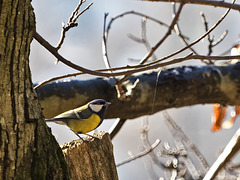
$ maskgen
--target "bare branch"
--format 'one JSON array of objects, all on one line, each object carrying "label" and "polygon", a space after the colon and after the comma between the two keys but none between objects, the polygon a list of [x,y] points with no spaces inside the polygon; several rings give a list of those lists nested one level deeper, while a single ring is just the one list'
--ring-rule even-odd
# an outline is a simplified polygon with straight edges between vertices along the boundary
[{"label": "bare branch", "polygon": [[65,64],[68,65],[74,69],[75,69],[82,72],[78,73],[75,73],[70,75],[66,75],[62,77],[57,77],[52,80],[48,80],[45,84],[54,80],[58,80],[59,79],[78,75],[85,74],[89,74],[93,75],[106,77],[115,76],[119,76],[128,74],[133,74],[135,73],[153,69],[166,66],[177,63],[183,62],[183,61],[196,59],[199,60],[209,59],[210,60],[225,60],[240,59],[240,56],[213,56],[193,55],[191,54],[187,56],[182,58],[178,58],[171,60],[167,62],[155,64],[156,65],[150,65],[153,63],[145,64],[146,65],[128,66],[130,65],[123,67],[109,69],[112,71],[114,71],[126,69],[133,69],[131,70],[123,71],[112,73],[103,73],[101,72],[108,71],[110,70],[108,69],[95,70],[90,70],[74,64],[67,60],[58,53],[56,49],[51,45],[36,32],[34,34],[34,38],[58,59]]},{"label": "bare branch", "polygon": [[80,0],[79,3],[75,9],[72,13],[71,17],[69,18],[69,22],[75,22],[76,20],[77,19],[73,20],[75,16],[76,17],[81,6],[85,1],[86,0],[82,1],[84,0]]},{"label": "bare branch", "polygon": [[212,43],[212,45],[213,47],[217,45],[223,41],[227,35],[228,34],[228,30],[227,30],[225,31],[224,31],[220,37]]},{"label": "bare branch", "polygon": [[175,133],[175,137],[176,136],[184,141],[187,146],[194,152],[200,163],[204,170],[204,173],[206,173],[209,168],[209,166],[206,160],[202,154],[199,150],[191,141],[185,134],[182,130],[171,117],[167,112],[168,111],[162,111],[162,114],[166,123],[175,131],[173,132],[178,132],[177,133],[177,134]]},{"label": "bare branch", "polygon": [[77,65],[73,63],[66,59],[58,53],[57,48],[54,47],[50,44],[35,31],[33,35],[35,39],[51,53],[60,61],[65,64],[72,68],[82,72],[98,76],[102,76],[109,77],[111,73],[102,73],[87,69]]},{"label": "bare branch", "polygon": [[[213,47],[214,47],[219,44],[219,43],[223,41],[227,34],[227,31],[223,32],[221,36],[215,41],[213,36],[212,38],[209,33],[207,37],[209,43],[208,48],[208,55],[211,55],[213,51]],[[204,24],[206,32],[209,30],[208,26],[208,22],[207,22],[205,14],[202,11],[200,14],[202,18],[202,20]],[[214,64],[214,62],[210,60],[208,61],[210,62],[207,62],[205,61],[206,64]]]},{"label": "bare branch", "polygon": [[73,17],[73,22],[77,22],[76,21],[79,17],[80,16],[86,11],[94,4],[92,3],[90,3],[86,8],[79,13],[76,11],[77,13],[76,12],[74,19]]},{"label": "bare branch", "polygon": [[74,27],[78,26],[78,22],[77,24],[76,22],[80,15],[81,15],[90,8],[93,4],[94,3],[90,3],[84,10],[79,13],[78,10],[79,12],[80,7],[83,3],[83,0],[80,0],[79,3],[76,8],[72,13],[71,17],[70,17],[68,22],[66,27],[64,22],[62,25],[62,28],[61,37],[58,44],[56,48],[58,50],[60,49],[63,43],[66,36],[66,32],[70,29]]},{"label": "bare branch", "polygon": [[134,155],[132,154],[131,158],[118,163],[116,166],[118,167],[122,165],[130,162],[137,159],[142,157],[146,155],[151,152],[159,145],[160,141],[158,138],[151,146],[149,149],[147,149],[140,153],[136,155]]},{"label": "bare branch", "polygon": [[[211,37],[210,32],[207,36],[208,42],[209,42],[208,47],[208,55],[211,55],[213,50],[211,49],[213,48],[212,44],[214,40],[213,41],[213,37]],[[207,20],[205,14],[202,12],[200,12],[201,17],[205,27],[205,28],[206,33],[209,29]],[[214,64],[210,61],[207,63],[212,64]]]},{"label": "bare branch", "polygon": [[54,77],[39,83],[35,86],[34,87],[35,90],[51,82],[66,78],[76,76],[81,74],[83,73],[75,73],[73,74],[69,74],[61,76]]},{"label": "bare branch", "polygon": [[[107,39],[106,26],[106,22],[108,14],[109,13],[105,13],[104,18],[103,34],[102,47],[103,58],[106,68],[107,69],[111,69],[111,67],[107,52]],[[111,73],[113,72],[109,70],[110,74]]]},{"label": "bare branch", "polygon": [[[34,38],[47,49],[58,59],[65,64],[83,73],[85,73],[98,76],[103,76],[107,77],[124,75],[129,74],[129,75],[138,72],[144,71],[161,67],[172,64],[181,62],[187,60],[189,60],[189,58],[202,60],[203,59],[216,60],[239,59],[239,56],[212,56],[199,56],[197,55],[193,56],[191,55],[184,58],[180,58],[164,63],[157,63],[159,62],[169,58],[183,51],[199,42],[218,26],[221,22],[226,16],[228,14],[229,10],[228,10],[216,24],[206,33],[198,39],[189,45],[182,49],[170,55],[145,65],[131,66],[127,66],[124,68],[136,68],[133,70],[124,71],[112,73],[103,73],[96,71],[91,70],[84,68],[72,63],[66,59],[64,58],[58,53],[56,48],[55,48],[51,45],[36,32],[34,34]],[[105,70],[108,71],[109,69]]]},{"label": "bare branch", "polygon": [[118,133],[125,123],[127,119],[116,118],[118,119],[114,121],[116,122],[112,125],[112,126],[108,131],[108,132],[110,135],[111,139],[113,139],[117,133]]},{"label": "bare branch", "polygon": [[[44,109],[45,117],[50,118],[67,110],[75,108],[85,104],[92,99],[101,98],[114,102],[109,108],[105,118],[114,118],[133,119],[148,114],[152,114],[160,111],[168,108],[188,106],[198,104],[217,103],[231,105],[239,105],[240,101],[240,97],[236,95],[239,91],[239,85],[240,77],[238,72],[240,67],[240,62],[234,65],[218,66],[184,66],[181,68],[175,68],[167,70],[162,70],[158,79],[156,100],[154,107],[154,112],[152,113],[152,101],[154,98],[155,85],[158,72],[144,73],[130,77],[128,81],[133,84],[136,80],[140,80],[133,91],[133,95],[130,101],[121,101],[116,96],[116,90],[111,80],[104,78],[97,78],[85,81],[74,80],[65,82],[63,81],[52,83],[37,89],[39,99]],[[147,85],[150,89],[146,92],[142,87]],[[144,101],[140,101],[142,96],[146,97]],[[90,86],[92,90],[97,89],[99,91],[89,91]],[[59,106],[54,105],[58,102],[60,102]],[[82,98],[82,94],[84,94],[84,98]],[[63,101],[67,103],[60,103]]]},{"label": "bare branch", "polygon": [[111,19],[108,24],[106,31],[108,37],[109,32],[113,22],[117,19],[125,16],[131,14],[143,17],[145,17],[150,20],[159,24],[160,25],[164,26],[168,28],[169,26],[169,25],[157,19],[144,14],[139,12],[133,11],[129,11],[122,13],[112,18]]},{"label": "bare branch", "polygon": [[[80,75],[87,74],[82,72],[78,72],[76,73],[68,74],[60,76],[54,77],[39,83],[33,88],[36,89],[37,89],[51,82],[66,78],[79,76]],[[111,71],[117,71],[127,69],[133,69],[136,67],[125,66],[127,67],[119,67],[108,69],[99,69],[95,71],[100,72],[105,72],[110,70]]]},{"label": "bare branch", "polygon": [[189,0],[185,1],[181,0],[144,0],[146,1],[150,1],[157,2],[155,1],[162,2],[170,2],[181,3],[183,2],[187,4],[194,4],[205,5],[217,7],[228,8],[233,9],[239,11],[240,11],[240,4],[236,4],[223,1],[207,0]]},{"label": "bare branch", "polygon": [[178,20],[181,12],[184,5],[185,4],[181,3],[177,13],[176,14],[172,21],[170,26],[169,26],[168,30],[161,40],[153,47],[152,48],[150,52],[141,60],[140,64],[144,64],[153,54],[167,38],[171,33],[171,32],[174,28],[174,27]]},{"label": "bare branch", "polygon": [[[147,19],[144,15],[144,17],[142,17],[141,30],[141,38],[138,38],[131,34],[128,35],[128,37],[134,41],[136,41],[136,42],[144,44],[145,48],[146,46],[147,51],[151,51],[151,47],[149,42],[147,38],[146,29],[146,25]],[[155,54],[152,55],[154,60],[158,59],[157,58]]]},{"label": "bare branch", "polygon": [[[159,62],[170,58],[171,57],[172,57],[182,52],[191,47],[199,42],[209,34],[223,21],[230,11],[232,9],[228,9],[224,14],[215,25],[211,26],[213,27],[209,29],[206,33],[196,40],[187,46],[186,46],[183,48],[169,55],[162,58],[151,63],[150,64],[158,63]],[[235,3],[235,0],[234,1]]]},{"label": "bare branch", "polygon": [[[185,37],[182,33],[178,22],[177,22],[174,27],[176,33],[180,38],[185,45],[188,46],[189,45],[186,38]],[[189,47],[189,49],[192,53],[197,54],[199,54],[191,47]],[[176,16],[176,3],[174,3],[173,6],[173,11]]]},{"label": "bare branch", "polygon": [[232,138],[227,145],[224,150],[211,167],[207,173],[204,178],[204,180],[207,180],[214,179],[218,173],[231,159],[238,151],[239,153],[240,141],[240,129],[238,129]]},{"label": "bare branch", "polygon": [[[145,118],[147,119],[143,119],[143,123],[141,129],[141,139],[143,143],[143,147],[146,149],[148,149],[150,146],[151,148],[151,146],[148,136],[150,128],[149,130],[148,118],[147,120],[148,117]],[[149,153],[150,159],[151,157],[152,162],[160,168],[163,168],[164,170],[165,166],[158,158],[157,156],[154,152],[150,152],[152,153]]]},{"label": "bare branch", "polygon": [[[148,64],[142,65],[133,66],[129,66],[117,68],[115,69],[129,69],[133,68],[135,69],[123,71],[110,73],[101,72],[96,70],[92,70],[84,68],[73,63],[66,59],[57,52],[57,50],[36,32],[34,34],[34,38],[60,61],[65,64],[74,69],[79,71],[83,74],[87,74],[105,77],[112,77],[117,76],[135,74],[133,73],[141,72],[166,66],[173,64],[179,63],[187,60],[196,59],[200,60],[204,59],[217,60],[225,60],[240,59],[240,55],[236,56],[212,56],[194,55],[190,54],[187,56],[182,58],[178,58],[168,61],[169,62],[157,63],[158,64],[152,62]],[[161,59],[157,61],[162,61],[166,59],[164,58]],[[104,70],[101,71],[109,71],[109,68]],[[115,68],[111,69],[110,70],[114,70]]]},{"label": "bare branch", "polygon": [[[185,4],[181,3],[177,13],[176,14],[171,23],[171,24],[168,29],[166,33],[163,37],[155,46],[151,48],[151,52],[150,50],[146,56],[145,54],[145,57],[141,60],[139,64],[141,65],[146,63],[147,61],[160,46],[168,37],[171,33],[171,32],[174,28],[174,27],[178,20],[181,12],[184,5]],[[126,80],[131,74],[127,75],[126,75],[119,81],[117,82],[120,84]]]}]

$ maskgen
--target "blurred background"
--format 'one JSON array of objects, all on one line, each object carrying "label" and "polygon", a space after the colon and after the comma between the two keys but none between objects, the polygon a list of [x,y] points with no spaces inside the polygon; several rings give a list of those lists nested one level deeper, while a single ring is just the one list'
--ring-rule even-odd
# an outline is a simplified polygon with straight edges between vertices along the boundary
[{"label": "blurred background", "polygon": [[[102,56],[102,41],[104,17],[104,13],[109,13],[108,20],[112,17],[127,11],[132,10],[143,13],[158,19],[170,25],[172,18],[172,3],[166,3],[148,2],[133,0],[96,0],[84,2],[82,9],[92,2],[94,3],[78,20],[79,26],[68,31],[63,45],[59,52],[65,57],[78,65],[91,69],[98,69],[105,68]],[[196,145],[207,160],[210,166],[214,161],[221,149],[223,149],[238,128],[240,124],[238,119],[231,130],[222,130],[216,133],[211,132],[211,121],[212,105],[197,105],[192,107],[174,108],[167,111],[195,145]],[[137,154],[143,150],[143,146],[140,134],[142,122],[148,120],[149,124],[149,139],[151,143],[155,143],[156,139],[161,139],[161,144],[156,148],[156,152],[160,150],[164,142],[169,142],[171,146],[174,146],[174,142],[162,118],[161,113],[157,113],[153,115],[127,121],[121,130],[113,140],[115,159],[118,162],[129,158],[128,151]],[[108,50],[110,62],[113,67],[124,66],[128,64],[134,65],[138,62],[129,60],[129,58],[137,59],[141,59],[147,52],[143,45],[130,40],[127,35],[130,33],[140,38],[141,28],[141,17],[133,15],[128,15],[114,22],[110,31],[108,42]],[[37,28],[37,32],[47,40],[55,47],[60,39],[62,21],[67,22],[72,12],[78,3],[77,0],[66,1],[62,0],[33,0],[33,6],[36,17]],[[185,5],[181,14],[179,24],[182,30],[183,34],[188,36],[191,42],[197,39],[205,32],[205,28],[201,20],[200,11],[204,12],[209,23],[209,28],[216,23],[226,10],[223,8],[218,8],[195,5]],[[33,82],[39,82],[56,76],[77,72],[61,63],[55,64],[56,60],[52,55],[34,40],[32,40],[30,62]],[[229,48],[238,40],[240,25],[239,20],[240,16],[238,11],[231,11],[228,16],[212,34],[216,39],[226,30],[228,30],[228,35],[223,42],[214,48],[213,55],[219,55]],[[146,169],[149,164],[149,158],[146,156],[129,163],[118,168],[119,179],[124,180],[137,179],[142,180],[151,179]],[[48,124],[60,145],[61,144],[78,138],[67,127],[51,123]],[[183,47],[183,45],[177,35],[173,33],[155,54],[159,57],[162,57]],[[147,20],[147,34],[149,42],[153,46],[166,32],[166,28]],[[204,55],[208,52],[206,39],[194,47],[197,52]],[[107,131],[115,121],[113,120],[106,120],[97,131]],[[174,66],[189,65],[202,65],[201,61],[190,61],[174,65]],[[86,75],[75,77],[80,80],[95,78],[94,76]],[[181,54],[185,55],[189,52]],[[230,107],[228,113],[230,115]]]}]

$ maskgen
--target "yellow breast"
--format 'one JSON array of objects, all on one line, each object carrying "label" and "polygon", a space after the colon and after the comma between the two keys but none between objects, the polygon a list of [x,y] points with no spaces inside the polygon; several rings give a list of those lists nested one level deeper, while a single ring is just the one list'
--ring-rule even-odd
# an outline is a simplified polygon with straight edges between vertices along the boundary
[{"label": "yellow breast", "polygon": [[73,130],[73,131],[81,134],[82,133],[87,133],[93,130],[98,126],[101,121],[100,117],[98,115],[94,114],[87,119],[71,120],[67,123],[68,127]]}]

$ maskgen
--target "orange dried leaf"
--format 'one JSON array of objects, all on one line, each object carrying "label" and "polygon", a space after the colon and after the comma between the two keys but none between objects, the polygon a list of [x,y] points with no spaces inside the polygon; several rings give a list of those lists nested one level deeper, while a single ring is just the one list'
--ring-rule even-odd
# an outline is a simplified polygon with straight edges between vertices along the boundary
[{"label": "orange dried leaf", "polygon": [[212,131],[216,131],[220,130],[222,122],[225,116],[226,112],[226,106],[224,106],[220,104],[213,104],[213,108],[212,123],[213,121],[212,128],[211,127]]},{"label": "orange dried leaf", "polygon": [[222,124],[222,128],[226,129],[230,129],[233,125],[240,112],[240,106],[235,106],[235,112],[234,110],[231,114],[232,117],[228,120],[226,121]]},{"label": "orange dried leaf", "polygon": [[235,114],[238,115],[239,115],[240,111],[240,106],[235,106]]}]

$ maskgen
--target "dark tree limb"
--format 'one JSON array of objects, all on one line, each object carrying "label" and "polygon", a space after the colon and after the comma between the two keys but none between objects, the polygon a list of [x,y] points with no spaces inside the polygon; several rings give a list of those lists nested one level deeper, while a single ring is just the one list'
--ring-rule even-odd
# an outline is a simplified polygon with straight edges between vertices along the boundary
[{"label": "dark tree limb", "polygon": [[[52,117],[67,110],[83,105],[93,99],[100,98],[105,99],[112,102],[107,111],[106,118],[118,118],[129,119],[136,118],[141,116],[155,113],[168,108],[188,106],[198,104],[217,103],[229,105],[240,105],[240,95],[239,97],[240,88],[239,84],[240,78],[240,62],[234,65],[220,66],[187,66],[161,71],[158,81],[154,107],[154,111],[152,111],[153,101],[156,84],[157,72],[146,73],[136,76],[131,76],[128,80],[128,82],[124,84],[124,88],[131,98],[129,101],[120,101],[117,97],[114,83],[112,79],[107,79],[99,78],[83,81],[78,80],[53,82],[36,90],[46,118]],[[134,83],[136,85],[133,89]]]},{"label": "dark tree limb", "polygon": [[108,132],[110,135],[111,139],[113,139],[123,126],[125,123],[127,119],[123,119],[117,118],[115,122],[108,131]]}]

